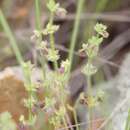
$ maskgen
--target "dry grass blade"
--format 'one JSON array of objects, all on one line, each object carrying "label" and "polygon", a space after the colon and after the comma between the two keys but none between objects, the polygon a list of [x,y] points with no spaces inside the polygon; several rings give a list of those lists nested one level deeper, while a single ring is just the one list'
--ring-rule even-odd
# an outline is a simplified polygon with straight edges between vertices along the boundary
[{"label": "dry grass blade", "polygon": [[95,124],[94,123],[102,121],[102,119],[95,119],[97,120],[93,120],[92,122],[85,123],[87,122],[81,122],[81,123],[69,126],[66,128],[62,128],[57,130],[65,130],[69,128],[73,128],[77,126],[83,126],[91,123]]},{"label": "dry grass blade", "polygon": [[[122,15],[118,13],[115,12],[111,13],[107,12],[109,13],[84,13],[86,14],[82,13],[80,19],[83,20],[88,20],[86,19],[91,20],[96,20],[94,19],[99,20],[109,21],[118,22],[128,22],[129,24],[130,20],[130,16],[126,15]],[[68,14],[65,18],[61,18],[55,17],[55,21],[64,20],[69,20],[67,21],[74,20],[75,20],[75,14]],[[47,20],[48,19],[47,14],[45,17],[45,14],[42,18],[45,20],[46,19]]]},{"label": "dry grass blade", "polygon": [[118,111],[125,105],[128,100],[130,100],[130,96],[127,96],[122,102],[117,105],[117,106],[110,115],[104,122],[100,127],[101,128],[96,129],[98,130],[102,130],[104,127],[105,129],[105,127],[112,119],[115,115],[115,113],[116,115]]}]

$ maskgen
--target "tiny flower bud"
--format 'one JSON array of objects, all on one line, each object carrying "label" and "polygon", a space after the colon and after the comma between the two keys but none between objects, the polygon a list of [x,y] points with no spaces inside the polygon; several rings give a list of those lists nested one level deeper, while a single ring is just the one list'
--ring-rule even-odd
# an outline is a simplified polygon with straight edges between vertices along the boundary
[{"label": "tiny flower bud", "polygon": [[65,18],[67,13],[67,11],[63,8],[59,7],[58,9],[57,7],[56,15],[61,18]]},{"label": "tiny flower bud", "polygon": [[84,50],[79,50],[79,55],[82,57],[86,57],[86,54]]},{"label": "tiny flower bud", "polygon": [[62,75],[64,73],[65,69],[64,67],[60,67],[59,71]]},{"label": "tiny flower bud", "polygon": [[109,33],[105,31],[102,33],[102,35],[104,38],[108,38],[109,37]]},{"label": "tiny flower bud", "polygon": [[37,30],[34,30],[33,32],[36,37],[39,38],[41,36],[41,32]]},{"label": "tiny flower bud", "polygon": [[85,75],[89,76],[95,74],[97,72],[97,68],[91,64],[87,63],[83,68],[82,71]]}]

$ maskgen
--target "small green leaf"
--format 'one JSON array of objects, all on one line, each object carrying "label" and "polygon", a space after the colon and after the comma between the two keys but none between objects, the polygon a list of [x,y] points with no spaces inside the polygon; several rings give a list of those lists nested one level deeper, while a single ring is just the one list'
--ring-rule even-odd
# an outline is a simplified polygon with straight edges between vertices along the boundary
[{"label": "small green leaf", "polygon": [[92,36],[88,41],[89,44],[99,45],[98,46],[103,42],[103,38],[102,37]]},{"label": "small green leaf", "polygon": [[45,100],[45,109],[47,109],[51,108],[55,105],[56,101],[54,98],[52,98],[46,97]]},{"label": "small green leaf", "polygon": [[100,23],[97,23],[94,28],[96,32],[105,38],[107,38],[109,35],[107,31],[107,26],[104,25]]},{"label": "small green leaf", "polygon": [[59,58],[59,51],[57,50],[48,49],[48,54],[46,56],[47,60],[52,61],[53,62],[58,60]]},{"label": "small green leaf", "polygon": [[53,12],[57,12],[56,11],[59,6],[59,3],[56,3],[55,0],[49,0],[48,4],[47,2],[47,8],[50,10],[48,11],[55,13]]},{"label": "small green leaf", "polygon": [[106,31],[107,27],[104,25],[100,23],[97,23],[94,28],[97,33],[100,33]]},{"label": "small green leaf", "polygon": [[45,29],[42,31],[43,35],[46,35],[55,33],[59,28],[59,26],[57,25],[52,25],[49,23],[48,23]]},{"label": "small green leaf", "polygon": [[82,70],[82,71],[85,75],[90,76],[96,73],[97,72],[97,68],[91,64],[87,63],[83,69]]},{"label": "small green leaf", "polygon": [[64,61],[62,61],[61,66],[61,68],[64,68],[64,73],[68,72],[69,66],[70,68],[70,63],[68,59]]},{"label": "small green leaf", "polygon": [[82,46],[82,50],[81,48],[80,52],[85,52],[88,57],[92,59],[93,58],[97,56],[99,50],[99,46],[94,44],[85,44],[85,42]]}]

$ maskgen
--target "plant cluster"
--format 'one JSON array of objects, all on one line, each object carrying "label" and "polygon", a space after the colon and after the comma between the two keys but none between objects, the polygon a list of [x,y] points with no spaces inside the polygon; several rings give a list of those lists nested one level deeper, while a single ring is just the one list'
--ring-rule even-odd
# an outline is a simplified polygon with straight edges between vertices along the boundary
[{"label": "plant cluster", "polygon": [[[36,93],[37,89],[41,89],[36,87],[35,87],[30,78],[25,82],[26,90],[28,91],[29,95],[29,99],[25,100],[25,105],[29,110],[30,114],[29,115],[29,120],[25,122],[23,115],[21,116],[20,120],[24,125],[26,124],[31,125],[35,124],[36,118],[36,114],[32,111],[35,106],[35,109],[40,108],[45,114],[48,118],[47,119],[50,125],[53,125],[54,129],[62,128],[63,127],[67,127],[70,122],[69,123],[67,119],[68,115],[67,112],[68,110],[72,112],[76,123],[78,123],[77,118],[75,107],[70,106],[67,102],[67,97],[69,96],[69,92],[66,88],[68,81],[68,75],[70,64],[69,60],[62,61],[60,67],[58,67],[57,62],[59,58],[58,50],[55,49],[54,38],[53,40],[51,39],[56,31],[59,29],[59,26],[52,23],[49,22],[46,27],[46,28],[41,31],[36,30],[33,35],[37,40],[39,42],[39,38],[43,35],[50,35],[50,42],[44,41],[44,40],[40,42],[37,47],[39,48],[45,59],[45,60],[53,62],[55,67],[55,71],[49,71],[44,70],[45,74],[42,82],[40,86],[44,87],[44,93],[45,97],[39,104],[39,102],[36,97]],[[96,36],[93,36],[89,39],[87,44],[83,44],[81,49],[80,52],[85,52],[88,58],[88,61],[84,67],[83,66],[82,72],[87,76],[89,84],[87,85],[91,85],[91,81],[90,76],[91,76],[97,72],[97,68],[92,63],[95,57],[98,55],[99,47],[102,42],[104,38],[108,37],[108,34],[106,30],[107,28],[105,25],[97,23],[94,29],[95,29],[96,33]],[[92,96],[92,94],[90,90],[90,86],[88,86],[88,88],[87,93],[81,93],[80,98],[79,97],[81,105],[82,104],[86,104],[90,109],[94,107],[98,104],[103,100],[104,93],[102,91],[98,92],[96,96]],[[26,77],[30,77],[31,73],[32,66],[29,61],[28,63],[23,64],[24,68]],[[53,2],[48,2],[47,6],[51,13],[55,13],[57,5],[55,2],[55,8],[51,10],[49,8]],[[53,45],[52,46],[48,46],[49,42]],[[77,130],[79,130],[79,128],[77,125]]]},{"label": "plant cluster", "polygon": [[[96,30],[96,35],[91,37],[92,38],[89,38],[87,43],[85,43],[82,45],[82,49],[78,52],[82,53],[86,53],[85,54],[87,57],[87,62],[83,68],[82,67],[82,72],[86,75],[87,79],[88,88],[86,93],[82,93],[80,97],[81,102],[86,104],[88,106],[89,110],[89,120],[91,123],[92,119],[92,110],[98,103],[99,105],[99,102],[103,100],[104,94],[104,92],[100,90],[95,97],[94,95],[93,97],[92,89],[91,76],[95,74],[97,72],[98,68],[95,66],[93,64],[94,59],[98,56],[99,50],[99,48],[105,37],[106,39],[109,35],[107,31],[107,27],[104,25],[100,23],[97,23],[94,28],[95,32]],[[91,124],[89,127],[90,130],[92,129],[92,128]]]},{"label": "plant cluster", "polygon": [[[35,65],[32,65],[30,61],[28,62],[24,62],[21,57],[15,43],[12,43],[14,49],[17,53],[16,56],[23,70],[25,78],[25,87],[28,94],[28,99],[25,99],[24,102],[25,107],[27,107],[28,111],[28,119],[25,119],[24,115],[21,115],[19,119],[20,124],[19,129],[21,130],[25,130],[29,127],[35,127],[35,123],[37,122],[38,114],[39,112],[43,112],[45,116],[46,120],[43,125],[49,125],[45,128],[49,130],[49,126],[52,126],[56,130],[64,127],[68,130],[68,125],[71,125],[71,121],[69,118],[68,111],[72,112],[76,125],[78,122],[77,115],[76,111],[75,106],[71,106],[68,102],[69,92],[67,88],[69,77],[71,62],[71,58],[61,62],[61,63],[58,67],[58,61],[60,57],[59,52],[55,47],[55,43],[54,34],[58,30],[60,26],[53,23],[54,17],[55,16],[61,17],[65,17],[67,11],[59,5],[61,4],[55,2],[55,0],[48,0],[47,5],[50,15],[49,21],[48,22],[44,29],[37,29],[33,32],[33,36],[31,38],[33,41],[35,38],[36,46],[37,50],[39,59],[43,61],[42,68],[43,76],[39,86],[33,82],[31,78],[33,68],[35,68]],[[98,101],[103,101],[103,92],[99,92],[95,97],[92,96],[90,91],[91,87],[91,76],[96,73],[97,69],[92,63],[94,59],[98,55],[99,47],[102,43],[103,39],[108,37],[107,28],[104,24],[97,23],[95,27],[96,35],[91,37],[88,42],[83,44],[80,52],[84,52],[87,55],[88,61],[84,67],[83,66],[82,72],[87,76],[88,80],[88,88],[87,93],[81,93],[79,100],[81,104],[85,104],[90,108],[95,106]],[[0,118],[0,129],[2,126],[2,130],[8,130],[3,128],[4,121],[10,125],[10,116],[6,113],[3,119]],[[49,71],[51,70],[46,69],[46,61],[51,61],[54,66],[54,71]],[[42,99],[38,99],[38,90],[44,89],[44,94],[43,92],[44,98]],[[49,36],[49,41],[45,41],[45,36]],[[9,130],[15,127],[12,122]],[[78,125],[77,124],[76,128],[78,130],[80,129]],[[5,30],[10,31],[6,27]]]},{"label": "plant cluster", "polygon": [[[45,113],[46,117],[48,117],[48,121],[51,126],[52,124],[55,129],[60,128],[60,126],[67,126],[66,114],[67,112],[65,103],[69,94],[68,90],[66,89],[66,85],[68,81],[67,77],[70,64],[69,60],[62,61],[60,67],[58,67],[58,63],[57,62],[60,58],[58,50],[55,47],[54,33],[59,29],[59,25],[54,25],[53,22],[54,15],[56,15],[60,17],[64,17],[66,15],[66,11],[64,8],[60,7],[60,4],[55,2],[54,0],[49,0],[47,4],[47,7],[50,13],[50,19],[46,26],[43,30],[35,30],[33,35],[31,38],[33,41],[35,38],[36,44],[36,48],[40,51],[40,55],[45,62],[50,61],[55,64],[54,65],[55,70],[53,71],[48,71],[44,65],[43,71],[44,75],[40,86],[36,86],[32,83],[31,78],[31,74],[33,66],[29,63],[31,62],[25,63],[23,65],[24,74],[29,78],[27,78],[25,83],[25,87],[28,92],[28,94],[29,98],[25,100],[25,106],[28,108],[29,112],[29,120],[25,120],[23,114],[20,119],[20,120],[23,125],[34,125],[37,117],[36,116],[36,111],[38,108]],[[40,88],[41,87],[44,87],[44,96],[45,98],[41,101],[40,102],[37,98],[37,92]],[[44,40],[44,36],[49,36],[49,41]]]}]

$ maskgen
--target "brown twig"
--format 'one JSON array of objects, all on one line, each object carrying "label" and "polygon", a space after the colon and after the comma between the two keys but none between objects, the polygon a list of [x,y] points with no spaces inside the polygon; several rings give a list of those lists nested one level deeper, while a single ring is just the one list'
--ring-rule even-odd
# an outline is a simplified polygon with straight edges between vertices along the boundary
[{"label": "brown twig", "polygon": [[[83,20],[91,19],[92,21],[92,19],[95,20],[95,19],[98,20],[110,21],[117,22],[130,22],[130,16],[124,15],[122,15],[117,12],[113,12],[109,13],[110,12],[106,13],[82,13],[80,19]],[[67,16],[63,18],[55,17],[55,21],[64,20],[71,21],[69,20],[74,20],[75,18],[75,14],[68,14]],[[46,17],[44,14],[44,21],[46,19],[47,20],[48,19],[48,15],[46,13]]]}]

